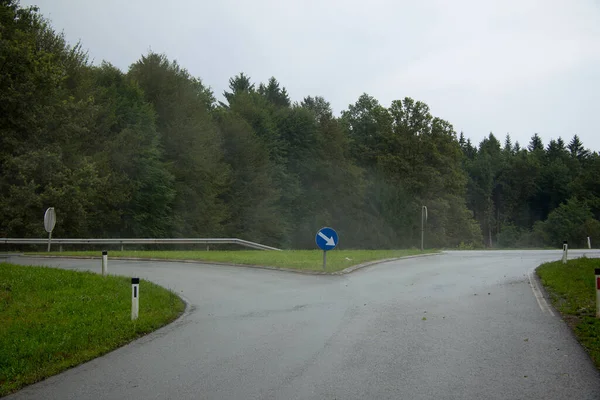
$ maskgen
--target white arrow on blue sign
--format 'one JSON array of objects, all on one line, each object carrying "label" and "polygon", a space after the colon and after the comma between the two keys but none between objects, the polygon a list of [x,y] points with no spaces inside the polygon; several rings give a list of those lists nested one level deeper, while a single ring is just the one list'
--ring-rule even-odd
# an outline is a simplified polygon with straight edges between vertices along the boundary
[{"label": "white arrow on blue sign", "polygon": [[334,249],[338,243],[338,236],[337,232],[333,229],[328,227],[324,227],[319,230],[316,235],[315,240],[318,247],[323,250],[326,251]]}]

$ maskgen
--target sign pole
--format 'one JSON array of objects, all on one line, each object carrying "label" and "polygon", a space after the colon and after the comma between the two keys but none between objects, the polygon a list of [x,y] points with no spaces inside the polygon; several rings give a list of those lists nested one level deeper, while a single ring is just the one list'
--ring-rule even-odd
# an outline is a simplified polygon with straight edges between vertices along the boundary
[{"label": "sign pole", "polygon": [[52,232],[55,226],[56,222],[56,213],[54,207],[49,207],[46,211],[44,215],[44,226],[45,230],[49,233],[47,252],[50,252],[51,248],[51,244]]},{"label": "sign pole", "polygon": [[131,319],[135,321],[138,317],[139,313],[139,278],[133,278],[131,279],[132,289],[132,300]]},{"label": "sign pole", "polygon": [[337,232],[333,229],[328,227],[322,227],[317,233],[315,237],[315,241],[317,246],[323,251],[323,271],[326,271],[326,267],[327,257],[326,255],[328,250],[332,250],[337,246],[338,242],[338,236]]},{"label": "sign pole", "polygon": [[596,304],[597,308],[596,313],[596,318],[600,318],[600,268],[596,268],[595,270],[596,290]]},{"label": "sign pole", "polygon": [[421,251],[425,250],[424,249],[424,228],[423,215],[423,211],[422,214],[422,220],[421,238]]},{"label": "sign pole", "polygon": [[426,222],[428,218],[428,214],[427,207],[423,205],[422,207],[422,211],[421,228],[421,251],[424,251],[424,230],[425,222]]}]

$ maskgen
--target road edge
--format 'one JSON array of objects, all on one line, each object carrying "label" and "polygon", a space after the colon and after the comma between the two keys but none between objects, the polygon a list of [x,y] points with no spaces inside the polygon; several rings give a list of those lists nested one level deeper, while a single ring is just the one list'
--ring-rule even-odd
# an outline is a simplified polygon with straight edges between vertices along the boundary
[{"label": "road edge", "polygon": [[554,316],[558,313],[560,316],[560,312],[554,307],[550,298],[549,294],[543,284],[537,272],[541,265],[533,268],[528,271],[528,277],[531,289],[538,304],[541,310],[544,314],[548,313],[550,316]]},{"label": "road edge", "polygon": [[335,275],[343,275],[348,274],[360,269],[375,265],[389,262],[393,261],[397,261],[409,259],[434,256],[443,255],[443,251],[438,253],[430,253],[408,256],[393,258],[371,261],[359,264],[352,266],[340,271],[334,272],[328,274]]},{"label": "road edge", "polygon": [[551,300],[551,296],[549,292],[543,284],[541,278],[538,274],[538,269],[544,264],[541,264],[533,269],[533,274],[544,297],[547,303],[550,310],[554,311],[554,315],[561,320],[561,321],[566,327],[568,331],[571,336],[577,343],[588,357],[590,361],[595,368],[599,378],[600,378],[600,365],[597,366],[595,361],[587,348],[583,344],[575,331],[575,327],[572,323],[568,321],[566,317],[567,315],[562,313],[554,304],[555,303]]},{"label": "road edge", "polygon": [[[370,261],[352,266],[339,271],[331,272],[310,270],[306,270],[260,265],[231,263],[217,262],[211,262],[199,260],[179,259],[146,258],[132,257],[111,257],[112,260],[135,261],[170,262],[185,263],[205,265],[215,265],[241,267],[296,273],[308,275],[322,275],[333,276],[349,274],[357,270],[378,264],[415,258],[435,256],[443,254],[443,252],[437,253],[430,253],[407,256],[392,258]],[[51,258],[74,259],[96,259],[100,260],[102,256],[70,256],[48,255],[31,255],[23,254],[22,257],[35,258]]]}]

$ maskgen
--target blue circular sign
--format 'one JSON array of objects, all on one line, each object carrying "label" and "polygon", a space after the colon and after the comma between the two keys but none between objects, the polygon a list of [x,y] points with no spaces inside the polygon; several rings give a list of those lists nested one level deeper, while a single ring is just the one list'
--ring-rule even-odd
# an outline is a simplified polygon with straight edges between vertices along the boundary
[{"label": "blue circular sign", "polygon": [[315,240],[318,247],[323,250],[326,251],[334,249],[338,243],[338,236],[337,232],[333,229],[328,227],[324,227],[319,230],[316,235]]}]

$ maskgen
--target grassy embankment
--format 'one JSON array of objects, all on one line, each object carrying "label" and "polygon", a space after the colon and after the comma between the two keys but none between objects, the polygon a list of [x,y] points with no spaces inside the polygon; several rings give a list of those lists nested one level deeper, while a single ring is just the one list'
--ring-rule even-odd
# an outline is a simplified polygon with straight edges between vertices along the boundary
[{"label": "grassy embankment", "polygon": [[43,379],[108,352],[127,343],[172,321],[184,310],[185,305],[174,293],[147,281],[140,281],[140,304],[139,319],[131,322],[131,282],[130,278],[113,276],[103,277],[97,274],[40,267],[20,266],[0,262],[0,396],[6,395],[24,386]]},{"label": "grassy embankment", "polygon": [[586,348],[598,368],[600,368],[600,319],[595,319],[596,303],[596,292],[594,274],[594,270],[600,267],[600,259],[579,258],[581,259],[571,260],[565,265],[561,261],[543,264],[539,268],[537,272],[548,292],[554,305],[561,313],[566,321],[570,325],[581,344]]},{"label": "grassy embankment", "polygon": [[[145,258],[180,260],[191,260],[212,262],[268,266],[301,270],[322,271],[323,261],[323,252],[318,250],[293,250],[277,251],[242,250],[238,251],[109,251],[109,257],[122,257]],[[376,260],[402,257],[437,252],[433,250],[422,251],[413,249],[406,250],[335,250],[327,252],[327,265],[326,272],[336,272],[355,265]],[[100,257],[101,251],[74,251],[69,252],[35,253],[41,255],[72,256],[93,256]]]}]

